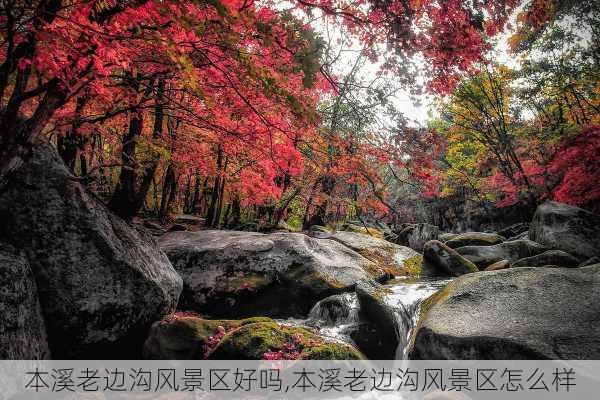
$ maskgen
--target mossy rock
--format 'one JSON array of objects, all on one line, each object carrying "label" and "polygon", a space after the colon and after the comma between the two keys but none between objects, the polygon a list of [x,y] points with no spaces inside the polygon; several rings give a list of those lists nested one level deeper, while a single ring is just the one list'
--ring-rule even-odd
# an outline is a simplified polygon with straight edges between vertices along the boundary
[{"label": "mossy rock", "polygon": [[380,230],[376,228],[372,227],[367,227],[350,223],[345,223],[339,227],[339,231],[345,231],[364,234],[380,239],[384,239],[384,233]]},{"label": "mossy rock", "polygon": [[309,360],[363,360],[365,359],[364,355],[357,350],[348,345],[337,343],[332,343],[330,342],[310,348],[302,353],[302,359]]},{"label": "mossy rock", "polygon": [[408,276],[414,277],[418,277],[421,275],[423,260],[423,255],[416,255],[404,261],[405,270]]},{"label": "mossy rock", "polygon": [[298,354],[297,358],[304,359],[363,359],[362,354],[348,345],[337,343],[327,342],[322,338],[304,328],[297,327],[283,326],[272,321],[246,324],[226,334],[212,353],[209,358],[221,360],[256,360],[265,358],[265,353],[272,352],[284,351],[291,346]]},{"label": "mossy rock", "polygon": [[469,273],[478,272],[479,270],[475,264],[459,254],[457,251],[437,240],[433,240],[426,243],[423,250],[423,266],[426,270],[428,274],[435,275],[458,276]]},{"label": "mossy rock", "polygon": [[204,347],[208,342],[210,337],[216,335],[220,327],[227,331],[249,324],[257,323],[274,322],[271,318],[258,317],[241,320],[209,320],[183,313],[177,313],[161,321],[154,323],[150,330],[149,336],[144,345],[143,352],[143,357],[147,359],[204,359]]}]

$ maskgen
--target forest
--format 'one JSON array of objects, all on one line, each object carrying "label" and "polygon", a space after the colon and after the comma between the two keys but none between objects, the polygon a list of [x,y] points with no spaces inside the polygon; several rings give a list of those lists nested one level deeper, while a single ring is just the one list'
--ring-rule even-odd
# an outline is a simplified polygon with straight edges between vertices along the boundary
[{"label": "forest", "polygon": [[[600,217],[600,1],[589,0],[0,0],[0,282],[0,358],[142,358],[285,359],[600,358],[599,302]],[[492,341],[473,345],[447,318],[459,321]],[[490,325],[489,315],[508,321],[532,321],[530,328]],[[583,337],[580,344],[557,348],[546,344],[562,338]],[[535,305],[552,303],[553,316],[528,306],[532,296],[540,296]],[[481,323],[469,323],[471,313],[482,313]],[[569,327],[560,319],[574,319]]]},{"label": "forest", "polygon": [[[201,215],[209,227],[240,227],[247,223],[267,229],[287,221],[295,230],[358,218],[399,222],[434,222],[452,228],[458,217],[444,214],[447,208],[468,207],[489,220],[496,209],[513,206],[529,217],[541,201],[552,199],[598,211],[600,195],[594,184],[598,178],[598,9],[595,1],[473,1],[437,1],[395,2],[324,2],[289,4],[247,1],[210,2],[102,1],[78,2],[4,2],[2,16],[2,129],[3,175],[8,174],[28,144],[39,140],[52,141],[67,166],[124,219],[153,216],[166,223],[179,213]],[[433,94],[433,116],[417,125],[409,123],[394,98],[400,90]],[[493,39],[511,27],[507,50],[516,61],[507,66],[495,57]],[[364,69],[376,65],[377,73],[367,74]]]}]

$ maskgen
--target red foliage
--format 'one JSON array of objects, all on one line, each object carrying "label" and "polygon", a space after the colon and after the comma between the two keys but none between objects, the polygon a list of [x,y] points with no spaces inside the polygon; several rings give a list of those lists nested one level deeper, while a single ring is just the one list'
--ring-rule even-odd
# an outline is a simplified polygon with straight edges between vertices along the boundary
[{"label": "red foliage", "polygon": [[[596,125],[586,127],[578,134],[563,139],[559,144],[552,158],[546,165],[541,165],[533,159],[521,157],[521,164],[526,174],[516,173],[512,180],[497,171],[486,181],[486,189],[500,197],[496,204],[500,207],[511,205],[523,200],[528,194],[532,194],[537,201],[542,201],[547,198],[596,211],[600,211],[600,189],[598,185],[600,178],[600,126]],[[524,178],[527,177],[528,187]]]},{"label": "red foliage", "polygon": [[555,188],[553,192],[554,199],[561,202],[588,208],[594,211],[600,211],[600,125],[585,127],[581,134],[563,140],[557,152],[548,169],[550,173],[560,177],[559,183]]},{"label": "red foliage", "polygon": [[209,337],[203,346],[203,353],[204,359],[208,359],[210,355],[218,345],[227,332],[225,328],[221,326],[217,326],[217,332],[213,335]]}]

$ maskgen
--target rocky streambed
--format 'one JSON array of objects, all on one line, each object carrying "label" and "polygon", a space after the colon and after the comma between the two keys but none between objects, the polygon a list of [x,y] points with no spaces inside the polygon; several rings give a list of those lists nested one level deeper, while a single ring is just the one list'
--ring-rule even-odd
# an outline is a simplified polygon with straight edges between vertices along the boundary
[{"label": "rocky streambed", "polygon": [[134,227],[113,214],[71,174],[50,146],[40,146],[11,178],[0,198],[0,359],[62,358],[257,359],[397,359],[514,359],[519,358],[600,359],[600,216],[575,207],[549,201],[539,206],[532,221],[494,232],[444,233],[430,224],[408,224],[392,229],[382,224],[347,223],[332,231],[320,226],[303,233],[266,233],[213,230],[185,231],[186,227],[153,239],[144,228]]}]

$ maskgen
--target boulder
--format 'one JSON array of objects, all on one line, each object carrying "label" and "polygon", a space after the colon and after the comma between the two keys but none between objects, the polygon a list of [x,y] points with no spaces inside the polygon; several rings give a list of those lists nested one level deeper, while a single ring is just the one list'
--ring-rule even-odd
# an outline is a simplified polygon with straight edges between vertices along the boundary
[{"label": "boulder", "polygon": [[557,267],[572,268],[577,267],[579,263],[578,259],[567,253],[559,250],[550,250],[543,253],[533,256],[521,259],[511,264],[511,268],[532,267],[541,267],[547,265],[552,265]]},{"label": "boulder", "polygon": [[496,232],[499,235],[507,238],[514,237],[528,231],[529,229],[529,223],[516,223],[500,230]]},{"label": "boulder", "polygon": [[461,234],[455,233],[442,233],[438,235],[438,240],[444,243],[455,238]]},{"label": "boulder", "polygon": [[318,302],[311,310],[309,314],[309,321],[311,326],[319,326],[323,324],[327,326],[333,326],[348,321],[353,312],[354,300],[353,296],[349,293],[344,293],[342,294],[330,296]]},{"label": "boulder", "polygon": [[583,262],[578,265],[578,267],[584,267],[600,263],[600,258],[596,257],[592,257]]},{"label": "boulder", "polygon": [[338,231],[332,234],[330,238],[346,246],[360,254],[378,266],[385,274],[378,277],[380,281],[391,277],[411,274],[411,270],[407,268],[406,262],[420,254],[410,248],[392,243],[382,239],[358,233]]},{"label": "boulder", "polygon": [[354,331],[350,332],[350,336],[356,344],[359,349],[370,359],[384,360],[385,359],[395,359],[396,353],[399,345],[402,340],[401,331],[395,310],[385,302],[387,294],[386,289],[380,285],[367,282],[360,282],[356,288],[356,292],[359,305],[359,316],[362,322]]},{"label": "boulder", "polygon": [[499,270],[506,269],[510,267],[510,262],[507,260],[501,260],[499,261],[494,263],[485,268],[485,271],[494,271]]},{"label": "boulder", "polygon": [[529,232],[530,239],[551,248],[565,251],[583,260],[596,256],[600,258],[600,215],[595,214],[577,207],[570,206],[565,204],[550,201],[538,206],[532,221]]},{"label": "boulder", "polygon": [[599,359],[600,353],[600,293],[597,286],[600,279],[600,266],[578,269],[542,268],[523,268],[509,269],[481,274],[463,275],[423,302],[423,312],[410,351],[410,359],[503,359]]},{"label": "boulder", "polygon": [[134,358],[139,356],[147,331],[153,322],[174,311],[182,286],[182,280],[150,236],[137,231],[111,212],[71,174],[53,148],[45,143],[35,147],[26,163],[11,176],[0,197],[0,239],[24,251],[34,274],[52,356],[57,359]]},{"label": "boulder", "polygon": [[403,223],[397,226],[393,232],[396,236],[396,240],[393,242],[400,245],[407,246],[409,245],[409,236],[415,228],[416,224]]},{"label": "boulder", "polygon": [[506,260],[514,262],[520,259],[533,256],[542,253],[548,249],[542,245],[529,240],[516,240],[505,242],[491,246],[466,246],[455,249],[458,253],[478,266],[482,270],[492,264],[502,260]]},{"label": "boulder", "polygon": [[438,236],[440,232],[439,227],[429,224],[425,223],[423,224],[416,224],[414,228],[410,232],[408,235],[408,246],[413,249],[422,253],[425,243],[431,240],[437,240]]},{"label": "boulder", "polygon": [[274,321],[264,322],[247,323],[225,334],[213,351],[209,354],[209,359],[218,360],[245,360],[278,359],[332,360],[361,360],[365,357],[357,350],[350,345],[326,340],[308,329],[283,325],[279,324]]},{"label": "boulder", "polygon": [[507,238],[494,233],[472,232],[460,234],[444,243],[451,248],[455,248],[467,246],[487,246],[499,244],[505,241]]},{"label": "boulder", "polygon": [[432,275],[459,276],[465,274],[479,271],[476,265],[467,259],[463,257],[453,249],[436,240],[433,240],[426,243],[423,250],[423,266],[425,274]]},{"label": "boulder", "polygon": [[265,234],[254,232],[207,230],[195,232],[171,232],[161,238],[159,244],[183,278],[184,287],[178,308],[199,312],[214,318],[236,318],[260,315],[276,317],[305,316],[317,301],[331,295],[353,290],[359,280],[383,276],[384,272],[373,263],[349,248],[333,240],[315,239],[300,233],[279,233]]},{"label": "boulder", "polygon": [[46,334],[46,330],[38,297],[37,288],[33,274],[27,261],[23,255],[18,253],[11,246],[0,245],[0,360],[33,360],[50,358],[50,352]]},{"label": "boulder", "polygon": [[511,237],[507,239],[507,241],[522,240],[528,240],[529,238],[529,232],[528,230],[521,233]]},{"label": "boulder", "polygon": [[242,320],[207,320],[189,313],[183,313],[177,312],[165,319],[155,322],[150,329],[149,335],[144,344],[143,355],[144,359],[175,360],[196,360],[206,358],[218,343],[226,332],[246,324],[260,322],[274,322],[268,318],[253,318]]}]

